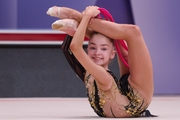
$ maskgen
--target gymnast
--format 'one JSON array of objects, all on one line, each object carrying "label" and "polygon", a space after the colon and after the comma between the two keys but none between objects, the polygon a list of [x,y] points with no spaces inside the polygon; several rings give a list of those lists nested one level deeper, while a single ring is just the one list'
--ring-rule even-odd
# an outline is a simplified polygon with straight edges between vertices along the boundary
[{"label": "gymnast", "polygon": [[[68,34],[62,44],[62,49],[69,63],[78,76],[85,84],[87,90],[87,94],[89,102],[94,111],[98,116],[103,117],[111,118],[144,117],[150,117],[154,116],[147,109],[150,104],[152,100],[154,90],[153,75],[153,71],[151,57],[139,27],[135,25],[129,24],[120,24],[113,22],[101,19],[97,17],[100,13],[99,7],[95,6],[90,6],[86,7],[82,13],[76,10],[70,8],[64,7],[59,7],[55,6],[48,9],[47,13],[48,15],[60,18],[61,19],[56,21],[52,24],[52,28],[56,30],[60,30],[65,32]],[[124,40],[124,42],[127,46],[128,50],[124,49],[120,43],[118,46],[124,59],[128,66],[124,64],[122,60],[117,56],[119,68],[120,78],[121,79],[117,79],[113,72],[109,70],[108,66],[117,53],[113,42],[117,40]],[[83,48],[83,43],[85,36],[89,38],[87,53]]]}]

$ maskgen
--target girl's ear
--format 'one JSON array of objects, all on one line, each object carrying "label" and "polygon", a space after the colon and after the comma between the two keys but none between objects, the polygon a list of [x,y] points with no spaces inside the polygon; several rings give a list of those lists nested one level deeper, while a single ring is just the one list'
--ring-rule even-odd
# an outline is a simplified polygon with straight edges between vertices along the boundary
[{"label": "girl's ear", "polygon": [[116,51],[114,49],[111,54],[110,59],[113,59],[115,57]]}]

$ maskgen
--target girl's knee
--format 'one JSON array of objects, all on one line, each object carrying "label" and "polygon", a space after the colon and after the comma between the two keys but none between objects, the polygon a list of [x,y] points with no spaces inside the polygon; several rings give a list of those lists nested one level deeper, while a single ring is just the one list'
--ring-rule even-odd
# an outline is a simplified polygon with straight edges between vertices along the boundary
[{"label": "girl's knee", "polygon": [[141,31],[139,27],[140,26],[134,25],[129,25],[129,30],[128,31],[130,36],[141,36]]}]

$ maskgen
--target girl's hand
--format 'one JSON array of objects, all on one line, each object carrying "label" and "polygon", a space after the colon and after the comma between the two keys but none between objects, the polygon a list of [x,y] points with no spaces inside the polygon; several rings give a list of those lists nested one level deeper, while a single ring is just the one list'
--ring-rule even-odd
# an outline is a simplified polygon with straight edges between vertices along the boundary
[{"label": "girl's hand", "polygon": [[90,16],[88,17],[93,18],[97,16],[100,12],[98,9],[100,7],[94,6],[90,6],[86,7],[86,8],[83,12],[82,14],[85,15]]}]

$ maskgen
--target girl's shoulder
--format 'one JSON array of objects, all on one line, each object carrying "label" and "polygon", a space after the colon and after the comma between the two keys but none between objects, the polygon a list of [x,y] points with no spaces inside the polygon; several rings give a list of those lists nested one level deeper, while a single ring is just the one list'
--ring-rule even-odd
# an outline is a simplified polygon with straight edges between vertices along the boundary
[{"label": "girl's shoulder", "polygon": [[115,82],[118,82],[118,80],[116,76],[112,71],[108,70],[107,71],[109,74],[110,72],[110,75],[114,78]]},{"label": "girl's shoulder", "polygon": [[[112,71],[108,70],[106,71],[112,76],[116,83],[117,81],[118,83],[118,80],[116,76]],[[92,77],[94,77],[87,71],[86,70],[85,77],[85,81],[91,78]]]}]

